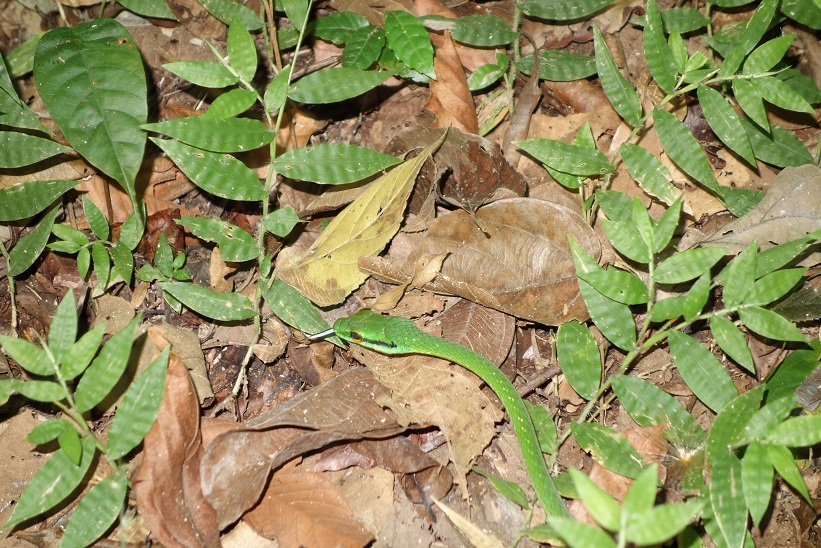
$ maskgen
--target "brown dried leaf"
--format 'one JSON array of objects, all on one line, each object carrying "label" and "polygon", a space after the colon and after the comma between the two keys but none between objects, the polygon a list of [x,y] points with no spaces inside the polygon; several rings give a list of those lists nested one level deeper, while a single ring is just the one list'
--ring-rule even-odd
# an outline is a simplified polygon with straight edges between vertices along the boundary
[{"label": "brown dried leaf", "polygon": [[404,270],[409,272],[420,256],[450,252],[438,277],[424,288],[437,292],[454,294],[517,317],[524,318],[548,325],[557,325],[570,319],[584,320],[589,317],[579,292],[567,237],[572,236],[590,255],[597,259],[601,254],[601,246],[597,236],[578,214],[563,206],[544,201],[524,198],[515,198],[496,202],[476,211],[476,223],[465,211],[453,211],[433,221],[427,234],[405,265]]},{"label": "brown dried leaf", "polygon": [[[204,498],[200,481],[200,463],[203,454],[199,420],[199,406],[195,390],[182,360],[173,350],[170,357],[163,400],[155,423],[145,438],[142,463],[134,478],[134,489],[141,514],[150,528],[154,537],[165,546],[193,547],[198,546],[219,546],[220,542],[215,511]],[[161,340],[155,333],[154,342],[159,347],[163,347]]]},{"label": "brown dried leaf", "polygon": [[821,229],[821,169],[812,165],[784,169],[773,181],[769,191],[758,205],[745,215],[731,222],[701,241],[701,245],[728,246],[735,252],[739,252],[754,240],[764,249],[799,238],[811,232]]},{"label": "brown dried leaf", "polygon": [[468,87],[467,80],[450,33],[446,31],[436,50],[434,61],[434,67],[437,79],[430,82],[430,98],[424,108],[436,114],[435,127],[452,127],[466,133],[474,134],[478,133],[478,121],[472,95]]},{"label": "brown dried leaf", "polygon": [[276,473],[267,488],[265,495],[257,506],[245,515],[244,520],[263,536],[276,539],[281,548],[309,546],[328,546],[357,548],[368,545],[373,539],[372,535],[357,521],[354,514],[334,484],[322,474],[309,472]]},{"label": "brown dried leaf", "polygon": [[219,526],[223,528],[237,520],[246,511],[259,501],[271,470],[296,457],[339,441],[389,437],[405,431],[376,400],[389,398],[386,389],[379,384],[369,370],[358,368],[344,373],[311,391],[302,393],[285,404],[249,421],[244,429],[221,434],[208,444],[202,463],[202,487],[209,502],[216,509]]},{"label": "brown dried leaf", "polygon": [[498,366],[507,359],[513,340],[515,332],[515,319],[508,315],[472,302],[463,298],[446,311],[441,318],[443,326],[443,337],[467,347],[484,356],[490,361]]}]

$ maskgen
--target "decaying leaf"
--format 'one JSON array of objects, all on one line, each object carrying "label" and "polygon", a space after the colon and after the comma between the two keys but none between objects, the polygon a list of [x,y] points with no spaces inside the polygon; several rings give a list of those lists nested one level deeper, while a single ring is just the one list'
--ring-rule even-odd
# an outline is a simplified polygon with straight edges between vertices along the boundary
[{"label": "decaying leaf", "polygon": [[331,306],[341,302],[368,277],[358,270],[359,257],[376,255],[383,249],[398,230],[406,209],[407,201],[421,166],[441,143],[440,138],[414,158],[400,165],[382,177],[337,216],[302,257],[288,257],[285,249],[279,256],[278,277],[320,306]]},{"label": "decaying leaf", "polygon": [[701,245],[720,246],[728,246],[737,254],[754,240],[764,249],[802,237],[811,232],[821,229],[821,169],[812,165],[804,166],[785,169],[775,177],[768,192],[758,205],[745,215],[729,223],[722,228],[701,241]]},{"label": "decaying leaf", "polygon": [[425,108],[436,115],[435,127],[452,127],[471,134],[478,133],[478,125],[473,98],[467,84],[467,80],[454,44],[449,32],[445,32],[435,52],[434,65],[437,79],[430,82],[431,96]]}]

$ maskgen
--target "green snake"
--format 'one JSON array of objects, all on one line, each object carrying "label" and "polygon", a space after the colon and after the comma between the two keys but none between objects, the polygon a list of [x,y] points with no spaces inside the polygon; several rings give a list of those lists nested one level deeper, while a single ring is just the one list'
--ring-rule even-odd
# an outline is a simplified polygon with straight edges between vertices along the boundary
[{"label": "green snake", "polygon": [[338,319],[332,329],[341,339],[384,354],[421,354],[441,358],[462,366],[475,374],[495,392],[502,402],[509,415],[522,452],[525,465],[537,496],[548,515],[559,516],[569,516],[568,511],[559,494],[550,475],[540,448],[535,429],[527,408],[510,380],[493,364],[477,353],[456,343],[423,332],[411,321],[403,318],[380,315],[369,310],[361,310],[350,317]]}]

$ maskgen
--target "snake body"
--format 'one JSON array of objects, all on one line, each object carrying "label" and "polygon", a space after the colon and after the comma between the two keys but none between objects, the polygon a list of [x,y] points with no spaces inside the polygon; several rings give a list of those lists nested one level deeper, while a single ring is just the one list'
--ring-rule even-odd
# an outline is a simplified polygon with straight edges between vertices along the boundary
[{"label": "snake body", "polygon": [[557,516],[569,516],[568,511],[557,490],[548,470],[540,448],[533,423],[524,403],[510,380],[493,364],[477,353],[456,343],[423,332],[411,321],[404,318],[384,316],[368,310],[362,310],[349,317],[338,319],[332,329],[341,339],[384,354],[394,355],[405,354],[421,354],[441,358],[462,366],[475,374],[497,394],[509,415],[522,452],[525,465],[537,496],[548,515]]}]

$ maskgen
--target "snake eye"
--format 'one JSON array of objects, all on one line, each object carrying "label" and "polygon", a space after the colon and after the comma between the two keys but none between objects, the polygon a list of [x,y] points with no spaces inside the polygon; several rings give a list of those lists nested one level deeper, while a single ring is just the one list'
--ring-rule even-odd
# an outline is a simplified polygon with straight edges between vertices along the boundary
[{"label": "snake eye", "polygon": [[357,332],[353,331],[351,332],[350,333],[350,337],[353,342],[358,343],[363,341],[363,336]]}]

